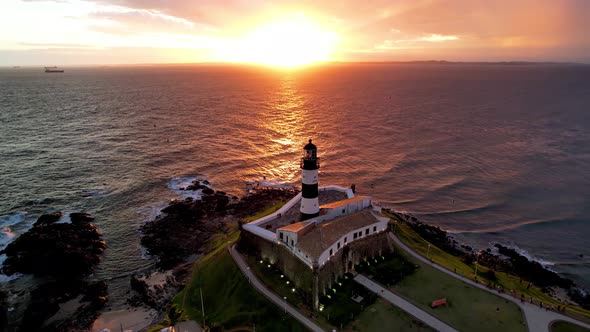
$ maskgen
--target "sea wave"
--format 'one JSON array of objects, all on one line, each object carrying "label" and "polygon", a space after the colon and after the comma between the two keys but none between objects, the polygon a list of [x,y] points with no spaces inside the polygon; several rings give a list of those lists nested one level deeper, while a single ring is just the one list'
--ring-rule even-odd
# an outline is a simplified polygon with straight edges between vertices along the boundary
[{"label": "sea wave", "polygon": [[[520,247],[512,243],[508,244],[500,244],[514,250],[519,254],[523,256],[529,260],[529,261],[533,261],[538,263],[540,264],[545,268],[554,272],[551,268],[552,267],[556,265],[556,262],[550,261],[532,254],[527,250]],[[497,243],[492,242],[492,246]]]},{"label": "sea wave", "polygon": [[92,189],[84,190],[82,191],[81,196],[87,198],[92,198],[101,196],[105,196],[110,194],[114,191],[112,189],[100,188],[94,188],[96,189]]},{"label": "sea wave", "polygon": [[511,224],[501,225],[491,227],[487,227],[476,229],[457,229],[449,230],[448,232],[457,234],[464,233],[468,234],[495,233],[503,232],[517,229],[523,227],[538,225],[556,223],[564,222],[564,219],[534,219],[536,220],[531,220],[516,222]]},{"label": "sea wave", "polygon": [[206,187],[211,188],[211,184],[203,183],[201,182],[207,180],[207,176],[202,175],[200,176],[181,176],[172,178],[168,182],[168,188],[175,192],[181,199],[191,198],[196,199],[202,199],[202,190],[186,190],[186,188],[198,180]]},{"label": "sea wave", "polygon": [[22,212],[17,212],[12,214],[4,215],[0,216],[0,227],[8,226],[12,226],[22,222],[24,221],[28,213],[24,211],[20,211]]},{"label": "sea wave", "polygon": [[423,216],[443,216],[456,215],[465,214],[478,213],[499,207],[499,204],[488,204],[470,208],[466,207],[467,208],[460,208],[433,212],[425,213],[416,212],[416,214]]},{"label": "sea wave", "polygon": [[268,179],[265,177],[261,178],[263,179],[256,179],[250,180],[246,182],[247,187],[249,186],[253,187],[257,187],[257,186],[261,187],[270,188],[292,188],[293,184],[289,182],[280,180],[281,179]]},{"label": "sea wave", "polygon": [[[0,216],[0,225],[1,229],[0,234],[0,250],[4,249],[18,237],[18,235],[22,234],[32,226],[28,221],[28,213],[23,211]],[[7,282],[16,279],[21,275],[16,274],[11,276],[0,274],[0,283]],[[4,253],[0,257],[0,269],[2,268],[3,264],[7,257]]]}]

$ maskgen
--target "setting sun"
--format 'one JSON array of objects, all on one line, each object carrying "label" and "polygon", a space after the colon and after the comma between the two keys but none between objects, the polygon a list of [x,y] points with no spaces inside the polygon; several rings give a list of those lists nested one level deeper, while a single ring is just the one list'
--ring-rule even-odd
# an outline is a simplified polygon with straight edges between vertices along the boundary
[{"label": "setting sun", "polygon": [[284,67],[291,67],[304,65],[312,63],[330,60],[331,53],[334,49],[338,38],[336,34],[323,29],[317,24],[301,15],[298,15],[287,20],[268,23],[258,27],[244,38],[241,54],[236,55],[236,61]]}]

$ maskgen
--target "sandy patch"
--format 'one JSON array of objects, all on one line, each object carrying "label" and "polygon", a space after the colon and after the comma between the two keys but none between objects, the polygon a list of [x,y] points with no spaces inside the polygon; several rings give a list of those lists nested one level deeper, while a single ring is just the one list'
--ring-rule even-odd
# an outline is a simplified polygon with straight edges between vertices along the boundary
[{"label": "sandy patch", "polygon": [[125,310],[111,311],[102,313],[94,323],[92,327],[92,332],[98,332],[102,329],[107,328],[113,331],[121,331],[121,329],[126,330],[138,331],[151,325],[154,318],[158,314],[154,309],[135,308],[130,310]]}]

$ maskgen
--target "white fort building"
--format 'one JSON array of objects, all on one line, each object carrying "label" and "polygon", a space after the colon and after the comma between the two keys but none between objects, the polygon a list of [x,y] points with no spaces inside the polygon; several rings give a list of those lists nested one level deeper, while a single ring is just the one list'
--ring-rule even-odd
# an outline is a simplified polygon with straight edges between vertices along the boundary
[{"label": "white fort building", "polygon": [[[319,177],[320,159],[317,154],[317,148],[310,139],[308,144],[304,147],[300,165],[302,172],[301,192],[276,212],[242,226],[243,230],[264,241],[250,240],[248,245],[259,255],[280,264],[285,273],[296,279],[300,278],[292,270],[297,270],[286,252],[308,267],[307,271],[311,270],[313,277],[313,304],[317,308],[318,294],[327,288],[339,276],[352,270],[354,265],[363,259],[393,249],[383,232],[387,230],[389,218],[382,216],[379,207],[373,207],[371,196],[355,196],[353,189],[333,185],[329,186],[319,187]],[[322,271],[326,265],[331,265],[327,272]],[[299,284],[305,284],[304,279]]]}]

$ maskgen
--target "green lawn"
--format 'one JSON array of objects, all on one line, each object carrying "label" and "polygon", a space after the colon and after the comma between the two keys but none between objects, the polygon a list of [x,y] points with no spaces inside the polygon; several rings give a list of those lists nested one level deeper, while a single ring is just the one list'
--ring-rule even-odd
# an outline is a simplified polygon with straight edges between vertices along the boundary
[{"label": "green lawn", "polygon": [[352,330],[363,332],[385,332],[396,331],[419,332],[429,332],[434,330],[415,319],[398,308],[379,298],[375,303],[365,309],[354,322],[350,325]]},{"label": "green lawn", "polygon": [[307,331],[301,324],[278,308],[252,287],[235,264],[227,250],[223,249],[200,260],[194,267],[192,278],[183,291],[178,294],[173,301],[184,313],[184,318],[196,320],[197,322],[202,323],[200,292],[202,288],[203,301],[206,315],[206,325],[227,330],[238,327],[252,327],[255,323],[257,331]]},{"label": "green lawn", "polygon": [[[450,325],[460,331],[500,331],[504,332],[517,331],[527,331],[524,321],[524,317],[519,307],[512,302],[466,284],[453,277],[415,259],[406,254],[407,259],[418,267],[413,274],[407,277],[390,289],[399,294],[422,309]],[[430,306],[431,302],[442,298],[447,298],[448,304],[433,310]]]},{"label": "green lawn", "polygon": [[590,331],[590,330],[580,326],[579,325],[575,325],[568,322],[562,321],[556,321],[558,322],[554,322],[551,326],[551,331],[554,332],[586,332]]},{"label": "green lawn", "polygon": [[[412,230],[409,226],[402,222],[397,222],[397,226],[395,226],[395,235],[405,244],[421,255],[430,259],[435,263],[459,274],[471,279],[475,276],[475,264],[467,265],[459,258],[448,253],[429,243]],[[503,272],[495,272],[496,280],[492,280],[494,284],[502,286],[505,290],[514,290],[519,294],[524,293],[527,298],[533,297],[536,302],[541,301],[547,304],[551,304],[555,306],[563,304],[550,296],[542,292],[540,288],[534,286],[527,289],[527,282],[522,282],[519,277]],[[577,319],[590,322],[590,311],[577,306],[567,305],[567,314]],[[478,264],[478,280],[486,282],[491,281],[485,278],[485,274],[489,269]],[[385,213],[385,215],[395,220],[399,220],[395,216]]]},{"label": "green lawn", "polygon": [[248,223],[256,220],[271,214],[277,211],[278,210],[288,202],[284,201],[273,205],[268,207],[265,209],[257,213],[247,217],[243,219],[243,223]]}]

